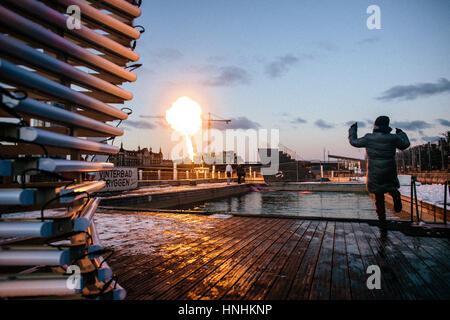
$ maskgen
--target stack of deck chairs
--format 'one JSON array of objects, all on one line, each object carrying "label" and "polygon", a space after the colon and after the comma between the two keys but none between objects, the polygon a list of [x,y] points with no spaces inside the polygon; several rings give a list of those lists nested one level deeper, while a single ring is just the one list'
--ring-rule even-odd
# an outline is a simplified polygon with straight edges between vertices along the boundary
[{"label": "stack of deck chairs", "polygon": [[120,87],[123,83],[136,81],[136,76],[132,71],[141,65],[135,63],[140,57],[135,51],[137,41],[145,29],[134,24],[134,20],[141,15],[140,0],[2,0],[0,4],[0,244],[0,299],[125,299],[126,291],[118,284],[118,278],[106,262],[113,252],[101,245],[93,218],[100,200],[96,195],[104,188],[106,182],[95,180],[97,171],[113,170],[113,164],[108,163],[108,155],[117,153],[119,148],[113,145],[114,137],[124,135],[119,125],[133,110],[119,106],[132,99],[132,94]]}]

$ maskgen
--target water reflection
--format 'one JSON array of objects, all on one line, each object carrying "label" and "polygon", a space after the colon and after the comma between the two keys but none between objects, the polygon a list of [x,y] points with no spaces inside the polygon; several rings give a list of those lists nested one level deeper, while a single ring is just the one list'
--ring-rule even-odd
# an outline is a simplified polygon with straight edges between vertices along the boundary
[{"label": "water reflection", "polygon": [[[274,191],[272,192],[253,192],[243,195],[230,197],[225,199],[207,202],[191,207],[197,209],[209,211],[224,212],[252,213],[265,214],[281,214],[293,216],[301,216],[324,217],[347,218],[376,219],[375,207],[372,199],[367,194],[335,192],[324,192],[302,193],[294,191]],[[387,212],[390,217],[395,219],[391,212]]]}]

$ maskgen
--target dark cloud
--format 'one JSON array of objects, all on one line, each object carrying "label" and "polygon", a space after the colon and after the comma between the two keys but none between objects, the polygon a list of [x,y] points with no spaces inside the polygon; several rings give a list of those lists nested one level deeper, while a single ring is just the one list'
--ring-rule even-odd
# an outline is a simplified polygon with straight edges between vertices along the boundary
[{"label": "dark cloud", "polygon": [[433,126],[432,125],[424,121],[420,120],[416,120],[414,121],[399,121],[393,122],[391,123],[391,127],[404,129],[407,130],[414,131],[418,131],[424,129],[430,128]]},{"label": "dark cloud", "polygon": [[290,67],[294,65],[299,61],[299,57],[289,54],[286,55],[278,58],[274,61],[266,65],[265,70],[266,74],[271,78],[276,78],[280,77],[288,71]]},{"label": "dark cloud", "polygon": [[217,129],[221,130],[232,129],[258,129],[261,125],[258,123],[249,119],[246,117],[238,117],[236,118],[230,118],[231,122],[227,124],[223,122],[212,122],[211,127]]},{"label": "dark cloud", "polygon": [[380,41],[380,38],[376,37],[368,37],[370,38],[365,38],[360,40],[355,43],[358,45],[363,45],[375,43]]},{"label": "dark cloud", "polygon": [[347,126],[351,126],[352,125],[356,122],[358,123],[358,127],[360,128],[364,128],[366,127],[366,123],[362,121],[355,121],[351,120],[353,121],[349,121],[345,123]]},{"label": "dark cloud", "polygon": [[158,119],[156,122],[158,126],[162,128],[169,129],[171,128],[167,121],[166,120]]},{"label": "dark cloud", "polygon": [[438,136],[422,136],[421,140],[422,139],[424,141],[428,142],[432,142],[440,139],[442,137]]},{"label": "dark cloud", "polygon": [[319,48],[328,51],[338,51],[338,46],[333,43],[326,41],[319,41],[315,43]]},{"label": "dark cloud", "polygon": [[180,51],[176,49],[170,48],[162,48],[164,49],[160,49],[155,52],[155,57],[161,60],[173,61],[182,59],[184,56],[184,54]]},{"label": "dark cloud", "polygon": [[318,127],[324,129],[331,129],[335,127],[335,125],[330,123],[328,123],[322,119],[317,120],[314,124]]},{"label": "dark cloud", "polygon": [[292,120],[291,121],[292,124],[302,124],[307,123],[307,120],[303,119],[303,118],[298,117]]},{"label": "dark cloud", "polygon": [[383,92],[382,96],[375,98],[382,101],[401,100],[413,100],[420,97],[425,96],[429,96],[447,92],[450,92],[450,81],[445,78],[441,78],[435,83],[420,83],[412,85],[403,85],[395,86]]},{"label": "dark cloud", "polygon": [[147,121],[141,120],[125,120],[122,125],[122,126],[127,128],[142,129],[155,129],[157,126],[154,124]]},{"label": "dark cloud", "polygon": [[238,84],[248,84],[250,81],[250,77],[248,73],[245,69],[239,67],[233,66],[229,66],[225,67],[219,67],[215,70],[211,70],[213,74],[211,75],[210,79],[203,81],[203,85],[210,86],[216,87],[221,86],[230,86]]},{"label": "dark cloud", "polygon": [[443,119],[437,119],[438,123],[443,126],[450,127],[450,121]]}]

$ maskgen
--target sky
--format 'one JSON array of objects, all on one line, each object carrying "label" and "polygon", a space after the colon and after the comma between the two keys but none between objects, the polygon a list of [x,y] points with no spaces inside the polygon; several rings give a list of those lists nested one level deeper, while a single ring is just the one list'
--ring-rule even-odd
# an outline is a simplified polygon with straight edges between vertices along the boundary
[{"label": "sky", "polygon": [[[143,119],[140,115],[162,115],[178,97],[187,96],[200,103],[204,113],[211,112],[224,119],[233,119],[228,128],[237,129],[280,129],[280,143],[297,152],[300,158],[310,160],[323,158],[324,148],[327,153],[363,158],[366,151],[350,147],[347,138],[349,124],[358,121],[360,135],[371,132],[375,118],[381,114],[391,117],[391,126],[402,128],[409,136],[413,145],[424,143],[437,137],[450,128],[450,0],[341,0],[150,0],[143,0],[142,15],[134,22],[145,27],[136,48],[143,66],[135,71],[139,80],[123,86],[134,94],[134,99],[124,105],[133,109],[133,114],[123,124],[126,133],[115,144],[123,143],[126,149],[150,147],[167,155],[175,143],[170,140],[172,130],[158,119]],[[366,21],[372,15],[367,13],[369,5],[377,5],[380,9],[381,29],[368,29]]]}]

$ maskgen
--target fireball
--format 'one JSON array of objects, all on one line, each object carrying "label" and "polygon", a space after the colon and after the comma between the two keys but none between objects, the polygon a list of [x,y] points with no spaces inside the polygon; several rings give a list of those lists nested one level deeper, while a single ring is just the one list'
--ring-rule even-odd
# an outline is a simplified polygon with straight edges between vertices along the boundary
[{"label": "fireball", "polygon": [[202,111],[200,106],[198,103],[187,97],[181,97],[176,100],[172,105],[166,112],[166,119],[170,126],[175,130],[185,137],[190,159],[193,160],[194,158],[194,153],[191,138],[196,132],[201,129],[202,125],[202,117],[201,119]]}]

